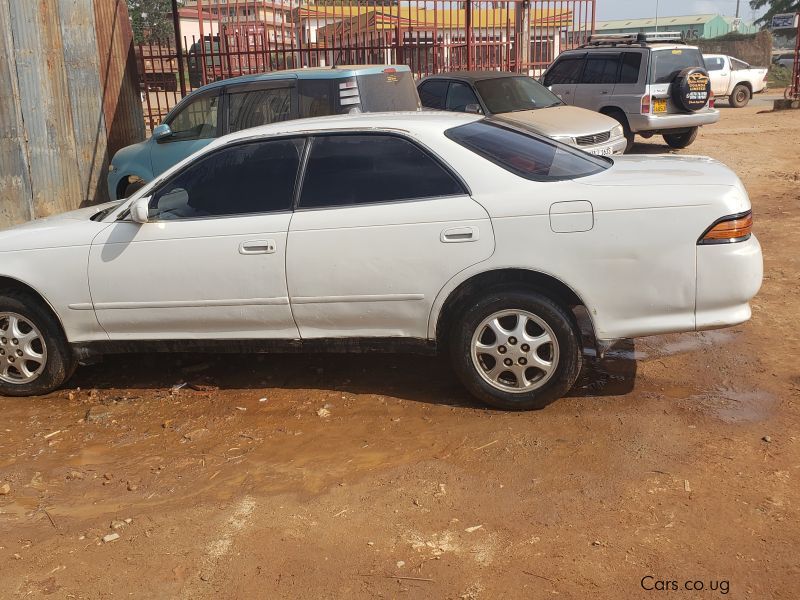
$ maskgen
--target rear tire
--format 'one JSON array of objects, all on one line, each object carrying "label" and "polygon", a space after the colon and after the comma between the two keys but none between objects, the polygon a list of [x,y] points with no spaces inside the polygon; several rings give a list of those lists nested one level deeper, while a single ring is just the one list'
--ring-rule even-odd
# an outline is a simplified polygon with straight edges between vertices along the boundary
[{"label": "rear tire", "polygon": [[575,382],[580,372],[582,360],[579,333],[569,312],[549,298],[534,292],[508,291],[498,290],[467,305],[456,320],[449,336],[451,360],[455,371],[462,383],[473,396],[492,407],[508,410],[523,410],[540,409],[567,393]]},{"label": "rear tire", "polygon": [[58,321],[48,309],[36,298],[23,292],[6,292],[0,295],[0,396],[29,396],[49,393],[63,384],[73,373],[77,364]]},{"label": "rear tire", "polygon": [[672,134],[662,134],[665,141],[671,148],[678,149],[686,148],[694,142],[699,132],[699,127],[693,127],[687,132]]},{"label": "rear tire", "polygon": [[748,104],[752,96],[750,88],[743,84],[739,84],[735,86],[729,99],[729,105],[734,108],[742,108]]}]

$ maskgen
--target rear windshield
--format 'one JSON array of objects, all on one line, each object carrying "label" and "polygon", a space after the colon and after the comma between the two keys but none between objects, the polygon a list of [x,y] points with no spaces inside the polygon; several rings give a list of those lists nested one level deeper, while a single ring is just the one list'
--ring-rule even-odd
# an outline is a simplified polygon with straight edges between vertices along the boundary
[{"label": "rear windshield", "polygon": [[494,78],[478,81],[474,84],[491,113],[503,113],[523,111],[554,106],[562,104],[558,97],[543,86],[529,77],[521,76],[517,77]]},{"label": "rear windshield", "polygon": [[651,52],[651,64],[650,69],[651,75],[650,82],[656,84],[667,83],[671,83],[680,72],[685,69],[691,67],[706,67],[702,56],[699,50],[695,48],[678,48],[671,49],[655,50]]},{"label": "rear windshield", "polygon": [[450,129],[445,132],[447,137],[506,170],[524,178],[537,181],[555,181],[580,178],[598,173],[610,167],[613,163],[610,159],[593,156],[554,141],[509,125],[496,123],[490,120],[483,120]]},{"label": "rear windshield", "polygon": [[419,98],[411,71],[392,71],[357,76],[358,85],[361,101],[361,109],[365,112],[406,111],[416,111],[420,108]]}]

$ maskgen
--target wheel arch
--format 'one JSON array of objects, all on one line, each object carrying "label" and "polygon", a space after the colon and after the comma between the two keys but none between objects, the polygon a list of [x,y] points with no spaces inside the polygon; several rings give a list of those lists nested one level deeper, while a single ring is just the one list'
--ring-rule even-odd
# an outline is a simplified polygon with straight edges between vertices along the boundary
[{"label": "wheel arch", "polygon": [[734,90],[737,85],[743,85],[748,88],[752,96],[753,92],[753,84],[748,80],[744,80],[737,82],[734,86]]},{"label": "wheel arch", "polygon": [[601,108],[598,112],[607,116],[611,116],[613,114],[619,114],[623,117],[628,121],[627,115],[621,107],[613,105],[609,105]]},{"label": "wheel arch", "polygon": [[493,290],[508,288],[533,290],[542,294],[572,311],[576,306],[585,307],[590,323],[592,337],[596,335],[596,329],[591,311],[586,303],[574,289],[553,275],[535,270],[517,267],[506,267],[489,270],[474,274],[459,283],[448,292],[443,292],[434,304],[429,324],[429,336],[436,340],[438,345],[446,345],[449,329],[465,306],[472,300]]},{"label": "wheel arch", "polygon": [[66,336],[66,331],[63,323],[58,313],[44,295],[36,289],[28,284],[23,282],[18,279],[4,275],[0,275],[0,294],[7,292],[21,292],[30,295],[39,301],[44,308],[49,311],[59,325],[63,334]]},{"label": "wheel arch", "polygon": [[116,200],[121,200],[125,199],[124,193],[128,186],[132,183],[132,179],[137,179],[146,184],[149,180],[147,178],[139,174],[132,172],[121,176],[117,182],[115,189]]}]

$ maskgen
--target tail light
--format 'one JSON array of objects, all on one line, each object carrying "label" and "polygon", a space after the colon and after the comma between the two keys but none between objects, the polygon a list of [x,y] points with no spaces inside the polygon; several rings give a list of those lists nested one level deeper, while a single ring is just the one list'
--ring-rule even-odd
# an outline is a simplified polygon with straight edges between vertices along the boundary
[{"label": "tail light", "polygon": [[708,107],[712,109],[715,108],[715,96],[713,92],[714,91],[711,91],[709,97]]},{"label": "tail light", "polygon": [[651,95],[644,95],[641,100],[641,114],[650,114],[651,110]]},{"label": "tail light", "polygon": [[752,211],[727,216],[717,220],[703,234],[698,241],[698,245],[717,244],[721,244],[745,241],[751,237],[753,222]]}]

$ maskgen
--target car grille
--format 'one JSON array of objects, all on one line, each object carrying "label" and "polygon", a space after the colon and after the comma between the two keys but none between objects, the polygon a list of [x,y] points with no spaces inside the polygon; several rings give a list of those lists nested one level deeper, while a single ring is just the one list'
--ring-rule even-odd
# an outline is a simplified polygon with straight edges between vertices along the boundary
[{"label": "car grille", "polygon": [[610,130],[609,131],[596,134],[577,137],[576,139],[579,146],[586,146],[593,145],[604,142],[609,141],[611,134]]}]

